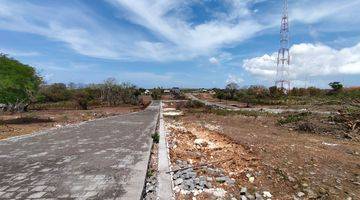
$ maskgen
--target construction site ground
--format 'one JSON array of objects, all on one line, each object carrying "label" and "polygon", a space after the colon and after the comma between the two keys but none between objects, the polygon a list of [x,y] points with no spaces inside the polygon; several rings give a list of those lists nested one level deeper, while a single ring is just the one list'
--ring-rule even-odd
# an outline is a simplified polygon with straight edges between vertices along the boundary
[{"label": "construction site ground", "polygon": [[[281,104],[277,105],[259,105],[251,104],[249,105],[253,108],[262,108],[283,109],[304,109],[316,111],[335,112],[339,111],[338,110],[343,108],[345,106],[343,106],[339,104],[335,104],[332,102],[326,102],[329,100],[323,99],[319,99],[315,100],[313,99],[312,101],[300,100],[293,100],[286,103]],[[244,108],[248,105],[246,103],[232,100],[222,100],[215,98],[212,94],[208,93],[193,93],[194,96],[202,100],[208,101],[209,102],[218,103],[226,105],[228,105],[240,108]]]},{"label": "construction site ground", "polygon": [[[181,108],[173,103],[165,105],[165,109],[172,110],[165,120],[169,135],[168,139],[171,164],[172,168],[177,170],[183,166],[184,162],[196,172],[196,177],[202,176],[206,177],[211,186],[193,190],[192,192],[182,190],[181,186],[175,189],[177,199],[252,199],[299,199],[360,199],[360,148],[359,141],[335,137],[330,135],[315,134],[300,132],[277,124],[279,117],[275,115],[261,114],[254,116],[248,116],[241,114],[218,115],[213,113],[205,112],[203,108]],[[224,176],[227,181],[221,181]],[[182,110],[177,112],[176,108]]]}]

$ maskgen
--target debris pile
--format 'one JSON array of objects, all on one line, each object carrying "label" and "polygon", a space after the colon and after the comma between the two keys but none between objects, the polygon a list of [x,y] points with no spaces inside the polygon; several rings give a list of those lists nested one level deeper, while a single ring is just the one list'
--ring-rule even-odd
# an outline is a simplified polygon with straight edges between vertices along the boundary
[{"label": "debris pile", "polygon": [[179,110],[177,110],[174,108],[163,108],[163,116],[178,116],[183,115],[183,112]]}]

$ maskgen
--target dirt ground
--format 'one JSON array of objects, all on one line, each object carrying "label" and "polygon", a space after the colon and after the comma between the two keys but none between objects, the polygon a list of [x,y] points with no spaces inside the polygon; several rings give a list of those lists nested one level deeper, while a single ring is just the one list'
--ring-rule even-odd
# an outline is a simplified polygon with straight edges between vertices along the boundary
[{"label": "dirt ground", "polygon": [[[173,164],[178,159],[187,161],[195,165],[222,160],[230,160],[210,164],[222,169],[226,175],[236,180],[236,184],[230,187],[228,184],[212,183],[216,187],[220,187],[231,193],[234,198],[240,199],[239,193],[241,186],[253,191],[270,191],[273,199],[360,199],[360,146],[359,141],[340,139],[327,135],[320,135],[300,132],[277,125],[278,117],[273,115],[261,115],[256,117],[252,116],[236,115],[221,116],[207,113],[197,113],[185,111],[183,116],[167,117],[166,121],[170,132],[169,141],[171,145],[175,140],[176,148],[170,147],[170,157]],[[206,147],[198,147],[193,143],[200,138],[209,142]],[[206,199],[198,195],[196,199]]]},{"label": "dirt ground", "polygon": [[123,105],[125,106],[113,107],[105,107],[91,108],[88,110],[32,110],[28,112],[24,113],[8,114],[10,113],[0,114],[0,139],[4,139],[10,137],[33,133],[34,132],[53,127],[60,127],[65,125],[78,123],[84,121],[121,114],[128,113],[140,110],[140,106],[135,106]]},{"label": "dirt ground", "polygon": [[[342,105],[330,105],[324,102],[316,102],[318,103],[306,104],[299,104],[279,105],[250,105],[251,107],[256,108],[265,108],[284,109],[304,109],[320,111],[332,112],[336,112],[340,109],[344,109]],[[209,102],[219,103],[222,104],[234,106],[239,108],[243,108],[247,106],[247,104],[242,102],[230,100],[222,100],[220,101],[219,99],[215,98],[211,94],[207,93],[193,93],[194,96],[200,99],[205,100]]]}]

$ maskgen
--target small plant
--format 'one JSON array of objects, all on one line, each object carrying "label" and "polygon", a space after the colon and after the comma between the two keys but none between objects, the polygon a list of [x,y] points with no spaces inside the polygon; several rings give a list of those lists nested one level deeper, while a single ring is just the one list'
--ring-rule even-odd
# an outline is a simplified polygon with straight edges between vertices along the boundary
[{"label": "small plant", "polygon": [[147,176],[148,178],[154,176],[154,174],[155,174],[153,169],[149,169],[147,172]]},{"label": "small plant", "polygon": [[64,121],[68,121],[69,119],[69,117],[67,115],[63,115],[63,119]]},{"label": "small plant", "polygon": [[157,132],[153,134],[152,133],[152,138],[154,143],[159,143],[160,137],[159,133]]}]

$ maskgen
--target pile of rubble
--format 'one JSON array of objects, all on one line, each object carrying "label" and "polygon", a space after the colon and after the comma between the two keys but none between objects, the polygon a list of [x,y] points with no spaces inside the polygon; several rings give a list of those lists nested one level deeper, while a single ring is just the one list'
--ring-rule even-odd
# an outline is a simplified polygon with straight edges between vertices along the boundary
[{"label": "pile of rubble", "polygon": [[[195,169],[195,167],[185,161],[177,160],[173,167],[172,166],[173,171],[172,178],[173,176],[174,189],[175,193],[179,193],[185,195],[191,194],[195,196],[204,192],[211,194],[219,198],[223,197],[226,193],[225,189],[219,188],[214,188],[213,183],[215,181],[221,183],[225,183],[231,185],[235,185],[235,180],[223,175],[223,171],[220,169],[214,169],[210,167],[204,166]],[[196,171],[201,169],[201,171],[208,170],[216,174],[221,175],[215,178],[211,176],[198,175],[201,174]]]},{"label": "pile of rubble", "polygon": [[155,175],[151,175],[153,176],[149,176],[146,178],[145,193],[143,199],[144,200],[156,200],[157,198],[156,187],[157,189],[158,185],[157,176]]},{"label": "pile of rubble", "polygon": [[[222,169],[209,166],[203,166],[196,168],[187,162],[185,161],[177,160],[173,167],[173,175],[172,173],[175,194],[176,193],[183,195],[191,195],[195,197],[203,193],[210,195],[218,199],[228,197],[233,200],[239,199],[244,200],[266,200],[271,199],[272,195],[269,191],[257,192],[250,192],[246,187],[242,187],[238,194],[230,193],[223,188],[215,186],[221,184],[231,187],[235,186],[235,179],[231,178],[223,174],[225,173]],[[200,175],[198,174],[208,174],[206,175]]]}]

